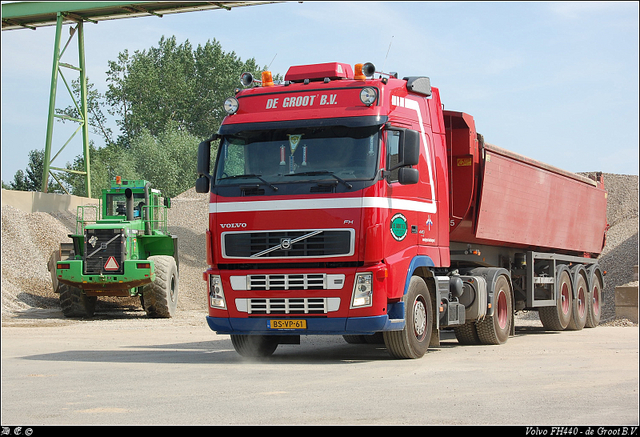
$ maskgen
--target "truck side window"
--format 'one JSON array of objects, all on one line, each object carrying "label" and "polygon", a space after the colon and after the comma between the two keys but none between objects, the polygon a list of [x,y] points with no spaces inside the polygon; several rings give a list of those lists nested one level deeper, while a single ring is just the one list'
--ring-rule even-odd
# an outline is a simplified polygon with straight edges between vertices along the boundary
[{"label": "truck side window", "polygon": [[[397,164],[399,160],[398,150],[399,152],[400,131],[387,130],[387,163],[386,167],[390,168]],[[390,172],[389,182],[394,182],[398,180],[398,175],[399,169],[396,169]]]}]

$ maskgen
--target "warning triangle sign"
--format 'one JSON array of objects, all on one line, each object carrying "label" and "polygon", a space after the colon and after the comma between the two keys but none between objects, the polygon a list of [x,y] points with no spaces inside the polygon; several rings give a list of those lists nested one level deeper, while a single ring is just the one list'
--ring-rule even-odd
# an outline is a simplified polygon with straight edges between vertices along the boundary
[{"label": "warning triangle sign", "polygon": [[116,260],[114,256],[110,256],[104,266],[104,270],[110,271],[114,271],[119,269],[119,265]]}]

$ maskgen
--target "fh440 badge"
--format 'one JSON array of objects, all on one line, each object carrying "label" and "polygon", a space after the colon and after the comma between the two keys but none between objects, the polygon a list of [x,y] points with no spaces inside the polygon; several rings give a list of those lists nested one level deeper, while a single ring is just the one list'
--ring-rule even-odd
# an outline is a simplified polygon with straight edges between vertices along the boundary
[{"label": "fh440 badge", "polygon": [[390,227],[391,234],[396,241],[402,241],[406,236],[408,231],[408,227],[406,219],[404,215],[398,213],[391,218]]}]

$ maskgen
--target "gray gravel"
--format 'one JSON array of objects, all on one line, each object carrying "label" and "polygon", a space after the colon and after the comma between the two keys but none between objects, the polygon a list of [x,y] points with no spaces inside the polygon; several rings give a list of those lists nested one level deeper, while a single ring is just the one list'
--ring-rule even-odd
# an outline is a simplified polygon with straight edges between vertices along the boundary
[{"label": "gray gravel", "polygon": [[[51,213],[27,213],[7,205],[2,207],[2,320],[36,308],[45,309],[59,309],[58,296],[52,292],[51,278],[47,268],[47,261],[52,251],[57,248],[60,242],[71,242],[68,234],[75,231],[75,212]],[[605,174],[605,187],[608,192],[607,216],[610,227],[607,234],[607,243],[600,257],[601,264],[606,271],[602,322],[611,322],[615,317],[614,287],[634,281],[633,266],[638,264],[638,176],[628,175]],[[206,294],[202,273],[207,269],[205,251],[205,233],[208,226],[208,197],[191,189],[172,199],[168,218],[170,231],[179,237],[180,267],[180,287],[178,309],[187,311],[200,310],[206,315]],[[96,311],[118,307],[131,310],[142,310],[137,298],[100,298]],[[537,320],[537,312],[530,312],[518,317],[522,319]]]}]

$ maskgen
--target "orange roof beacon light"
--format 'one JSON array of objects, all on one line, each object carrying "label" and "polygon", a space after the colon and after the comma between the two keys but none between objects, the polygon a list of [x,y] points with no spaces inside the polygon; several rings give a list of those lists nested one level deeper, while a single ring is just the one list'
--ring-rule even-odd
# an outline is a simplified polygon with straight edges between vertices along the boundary
[{"label": "orange roof beacon light", "polygon": [[266,71],[262,72],[262,86],[265,87],[270,86],[274,86],[274,83],[272,77],[272,73],[269,71]]},{"label": "orange roof beacon light", "polygon": [[357,80],[366,80],[366,76],[363,73],[363,64],[361,63],[357,63],[354,67],[354,79]]},{"label": "orange roof beacon light", "polygon": [[116,183],[117,185],[121,185],[121,176],[116,176]]}]

